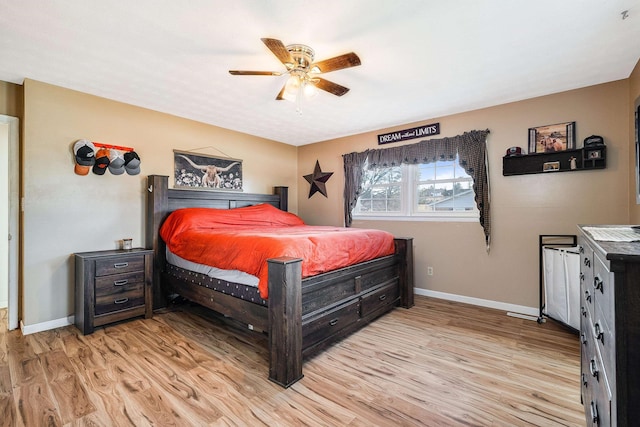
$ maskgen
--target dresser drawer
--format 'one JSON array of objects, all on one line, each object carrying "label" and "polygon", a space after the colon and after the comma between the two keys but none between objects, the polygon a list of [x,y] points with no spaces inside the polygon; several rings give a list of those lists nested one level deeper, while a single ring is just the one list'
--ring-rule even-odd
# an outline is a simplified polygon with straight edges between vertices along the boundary
[{"label": "dresser drawer", "polygon": [[144,255],[140,255],[130,256],[126,255],[97,259],[95,262],[95,273],[96,277],[115,274],[137,271],[144,271]]},{"label": "dresser drawer", "polygon": [[96,295],[95,310],[95,314],[98,315],[145,305],[144,290],[144,283],[139,283],[120,288],[118,292],[102,295]]},{"label": "dresser drawer", "polygon": [[594,267],[593,290],[594,304],[598,306],[604,316],[604,320],[610,325],[613,325],[615,320],[613,316],[615,311],[614,300],[614,276],[600,259],[597,255],[594,260],[595,262]]},{"label": "dresser drawer", "polygon": [[594,382],[594,387],[591,393],[591,399],[585,402],[585,413],[587,416],[587,425],[600,426],[598,427],[611,426],[611,397],[606,379],[604,377],[599,381]]},{"label": "dresser drawer", "polygon": [[594,291],[592,287],[585,284],[586,285],[581,287],[581,305],[585,310],[581,312],[583,316],[589,317],[593,315],[595,309],[594,302]]},{"label": "dresser drawer", "polygon": [[375,291],[366,294],[361,297],[361,317],[365,317],[375,313],[376,312],[383,312],[391,306],[396,304],[399,298],[399,291],[397,283],[391,283]]},{"label": "dresser drawer", "polygon": [[579,238],[579,248],[578,250],[580,258],[580,277],[581,283],[590,284],[592,283],[593,275],[593,260],[594,254],[593,249]]},{"label": "dresser drawer", "polygon": [[596,306],[596,310],[592,320],[591,328],[593,337],[601,356],[604,369],[608,378],[612,379],[615,378],[615,356],[616,352],[615,343],[615,330],[609,325],[613,325],[613,323],[608,323],[599,306]]},{"label": "dresser drawer", "polygon": [[359,318],[359,303],[356,299],[345,304],[323,313],[313,316],[308,319],[303,319],[303,325],[302,329],[303,339],[303,349],[318,343],[345,328],[356,323]]}]

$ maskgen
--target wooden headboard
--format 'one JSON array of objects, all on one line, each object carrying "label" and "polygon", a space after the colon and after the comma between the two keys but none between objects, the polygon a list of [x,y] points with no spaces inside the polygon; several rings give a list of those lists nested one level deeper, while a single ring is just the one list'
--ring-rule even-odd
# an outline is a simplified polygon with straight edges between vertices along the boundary
[{"label": "wooden headboard", "polygon": [[156,175],[149,175],[147,179],[147,204],[145,234],[145,247],[154,250],[154,273],[153,296],[153,309],[160,308],[166,306],[166,295],[161,284],[161,274],[164,268],[166,255],[166,247],[159,235],[159,230],[162,224],[169,214],[175,210],[190,207],[203,207],[223,209],[229,209],[259,204],[268,203],[284,211],[288,211],[288,187],[274,187],[274,194],[269,195],[265,194],[189,189],[168,189],[168,176]]}]

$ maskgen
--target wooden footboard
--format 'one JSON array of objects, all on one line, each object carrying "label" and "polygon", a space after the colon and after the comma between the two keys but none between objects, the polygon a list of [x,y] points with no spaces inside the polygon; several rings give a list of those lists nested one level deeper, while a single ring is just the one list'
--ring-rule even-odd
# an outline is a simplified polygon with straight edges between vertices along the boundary
[{"label": "wooden footboard", "polygon": [[396,238],[396,254],[304,279],[300,279],[301,259],[283,258],[269,260],[269,348],[270,360],[269,379],[287,388],[302,377],[302,359],[318,352],[364,326],[399,305],[408,309],[414,305],[412,238]]},{"label": "wooden footboard", "polygon": [[171,211],[184,207],[207,207],[230,208],[268,202],[286,211],[287,189],[279,186],[274,196],[241,193],[221,193],[202,190],[168,190],[168,177],[153,175],[148,177],[148,190],[146,239],[147,247],[154,249],[155,258],[154,291],[154,309],[165,307],[167,295],[173,292],[234,319],[267,332],[269,336],[269,379],[286,388],[302,378],[302,358],[311,356],[399,305],[408,309],[414,305],[413,272],[413,251],[411,238],[395,238],[395,254],[305,279],[301,279],[301,259],[284,257],[268,260],[269,298],[267,308],[249,301],[239,299],[165,273],[165,246],[159,235],[160,226]]}]

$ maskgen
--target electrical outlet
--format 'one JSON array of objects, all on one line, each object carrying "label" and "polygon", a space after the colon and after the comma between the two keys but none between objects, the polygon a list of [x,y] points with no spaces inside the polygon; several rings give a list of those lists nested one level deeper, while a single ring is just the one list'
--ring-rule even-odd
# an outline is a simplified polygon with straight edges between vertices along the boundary
[{"label": "electrical outlet", "polygon": [[432,276],[433,276],[433,267],[429,266],[427,268],[427,275]]}]

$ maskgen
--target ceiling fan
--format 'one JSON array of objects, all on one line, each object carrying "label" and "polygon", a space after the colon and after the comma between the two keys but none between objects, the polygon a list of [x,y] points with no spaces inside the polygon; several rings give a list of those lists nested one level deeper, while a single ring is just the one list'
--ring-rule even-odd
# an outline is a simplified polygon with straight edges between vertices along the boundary
[{"label": "ceiling fan", "polygon": [[300,44],[285,45],[279,39],[263,38],[261,40],[286,67],[286,71],[256,71],[230,70],[229,73],[233,75],[257,75],[278,76],[289,74],[289,78],[275,100],[298,100],[302,93],[311,96],[319,89],[329,92],[337,96],[341,96],[347,93],[350,89],[317,76],[319,74],[356,66],[361,64],[359,57],[352,52],[314,63],[314,51],[310,47]]}]

